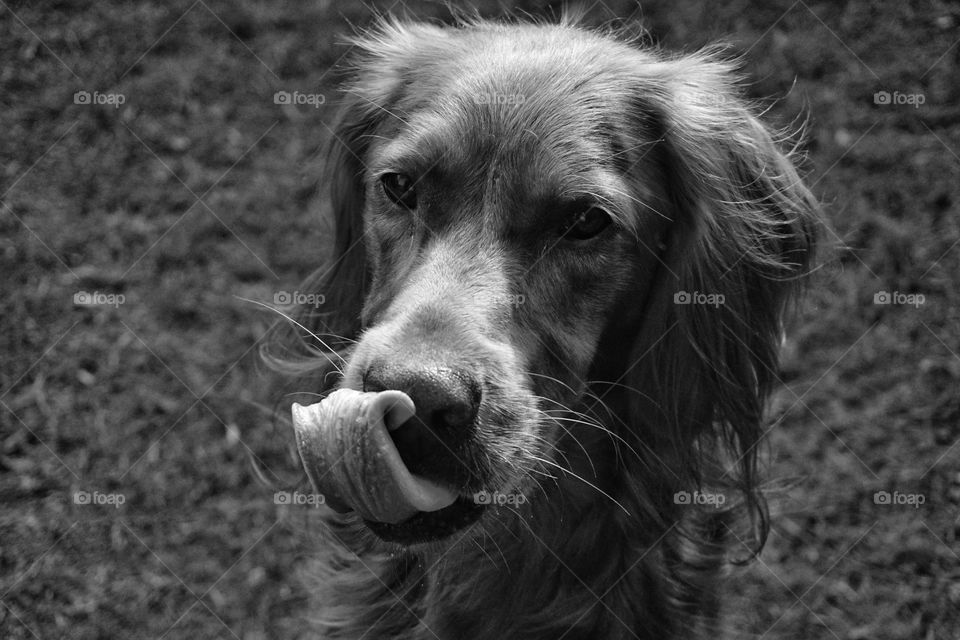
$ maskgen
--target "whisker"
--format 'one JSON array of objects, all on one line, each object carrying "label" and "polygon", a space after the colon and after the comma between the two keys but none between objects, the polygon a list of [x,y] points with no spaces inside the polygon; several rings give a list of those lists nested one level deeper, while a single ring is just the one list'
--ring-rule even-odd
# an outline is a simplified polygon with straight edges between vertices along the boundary
[{"label": "whisker", "polygon": [[571,422],[598,429],[606,433],[614,442],[615,449],[620,442],[637,458],[641,458],[639,452],[624,438],[619,434],[604,426],[600,423],[591,421],[579,420],[575,418],[551,416],[551,420]]},{"label": "whisker", "polygon": [[[276,313],[305,331],[313,338],[319,342],[329,353],[333,353],[340,359],[343,364],[346,364],[345,359],[331,347],[318,335],[311,331],[302,324],[287,314],[265,303],[256,300],[235,296],[239,299],[265,308]],[[319,351],[318,353],[326,357],[329,363],[343,376],[343,369],[329,357],[328,352]]]},{"label": "whisker", "polygon": [[556,383],[564,387],[568,390],[575,395],[579,395],[581,392],[574,389],[568,384],[559,379],[549,375],[530,371],[526,371],[525,375],[543,378]]},{"label": "whisker", "polygon": [[[607,434],[613,445],[618,459],[622,460],[619,450],[619,443],[622,443],[638,460],[643,460],[638,451],[622,436],[586,414],[570,409],[558,401],[553,399],[537,396],[537,398],[551,402],[559,406],[561,409],[544,411],[550,419],[566,421],[582,424],[599,430]],[[549,411],[561,411],[566,412],[583,419],[579,421],[577,418],[553,416],[549,415]],[[609,408],[601,403],[609,412]]]},{"label": "whisker", "polygon": [[590,455],[586,448],[574,434],[564,425],[560,421],[556,420],[551,416],[542,410],[534,408],[534,410],[546,418],[553,421],[558,426],[578,445],[583,452],[585,457],[590,465],[595,478],[597,474],[596,468]]},{"label": "whisker", "polygon": [[484,536],[485,542],[488,538],[493,545],[494,545],[503,561],[503,565],[507,570],[509,574],[510,571],[510,564],[502,548],[498,543],[495,536],[490,532],[489,532],[485,526],[481,526],[481,530]]},{"label": "whisker", "polygon": [[471,540],[474,544],[490,561],[492,565],[497,566],[497,562],[489,554],[480,542],[474,538],[471,538]]},{"label": "whisker", "polygon": [[607,492],[574,472],[552,461],[534,456],[530,456],[534,459],[544,464],[550,465],[584,483],[605,497],[622,510],[627,515],[632,517],[629,511],[623,505]]}]

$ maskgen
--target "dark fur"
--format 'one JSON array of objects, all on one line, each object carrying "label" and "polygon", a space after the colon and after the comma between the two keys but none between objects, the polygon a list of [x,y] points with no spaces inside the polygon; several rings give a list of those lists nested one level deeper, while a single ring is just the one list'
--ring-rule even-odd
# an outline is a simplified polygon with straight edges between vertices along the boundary
[{"label": "dark fur", "polygon": [[[464,491],[512,487],[529,497],[521,507],[491,509],[477,525],[438,544],[393,549],[373,538],[352,516],[330,517],[324,555],[317,569],[314,617],[324,638],[486,639],[713,638],[721,632],[722,571],[731,559],[759,549],[766,535],[766,514],[756,471],[764,400],[775,379],[784,310],[809,262],[817,203],[800,181],[789,153],[782,150],[737,92],[732,67],[713,52],[671,57],[574,26],[475,24],[447,30],[428,25],[385,23],[357,41],[356,67],[333,136],[326,193],[336,224],[333,258],[304,285],[327,297],[321,311],[297,310],[297,320],[324,341],[280,329],[265,358],[283,371],[308,374],[321,391],[340,385],[359,388],[365,367],[375,358],[426,359],[476,372],[486,384],[479,432],[456,450],[468,468],[459,479]],[[547,242],[557,224],[546,201],[563,211],[562,190],[604,204],[619,221],[617,229],[589,246]],[[413,219],[389,210],[377,188],[376,175],[399,167],[419,176],[425,204]],[[676,504],[674,494],[699,489],[725,495],[723,508]],[[674,304],[677,291],[723,294],[721,306]],[[481,104],[469,98],[487,92],[524,95],[523,104]],[[504,304],[510,295],[524,295],[524,304]]]}]

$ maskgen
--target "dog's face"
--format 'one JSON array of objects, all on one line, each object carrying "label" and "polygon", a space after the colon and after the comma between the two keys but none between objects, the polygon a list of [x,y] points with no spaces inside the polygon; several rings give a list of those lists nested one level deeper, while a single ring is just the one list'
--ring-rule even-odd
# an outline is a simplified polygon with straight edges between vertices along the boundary
[{"label": "dog's face", "polygon": [[[365,158],[363,227],[371,278],[363,310],[364,333],[348,361],[343,385],[362,390],[400,389],[410,394],[418,408],[418,418],[393,435],[412,472],[455,487],[468,499],[475,492],[516,492],[549,452],[559,430],[555,417],[584,391],[601,337],[629,296],[642,297],[644,287],[636,282],[653,272],[668,213],[654,165],[643,158],[650,145],[638,144],[636,129],[626,127],[630,94],[610,91],[617,78],[598,61],[597,74],[570,75],[584,51],[546,38],[527,47],[514,45],[506,36],[477,38],[474,50],[443,62],[441,77],[436,66],[403,68],[403,82],[383,108],[391,113],[373,132]],[[408,537],[401,524],[379,531],[402,541]],[[430,534],[421,523],[415,523],[418,536]],[[457,524],[470,520],[450,510]],[[449,530],[436,521],[438,534]],[[433,521],[449,514],[423,516]]]},{"label": "dog's face", "polygon": [[[477,491],[516,493],[530,488],[535,472],[550,474],[557,440],[572,429],[563,422],[595,379],[615,383],[637,364],[630,359],[647,315],[665,316],[655,281],[675,272],[666,262],[689,250],[716,219],[697,221],[688,209],[698,209],[692,187],[676,194],[677,174],[696,169],[672,165],[664,133],[680,125],[703,129],[702,104],[685,120],[671,90],[682,68],[610,39],[567,27],[524,26],[446,30],[420,26],[388,28],[364,44],[367,53],[337,135],[350,155],[344,174],[358,206],[353,223],[365,249],[367,278],[362,309],[362,331],[345,364],[342,386],[365,391],[399,389],[413,398],[418,415],[391,435],[411,472],[455,489],[463,497],[450,507],[395,525],[367,523],[382,538],[410,545],[445,537],[477,520],[485,510],[472,499]],[[750,180],[734,157],[713,159],[730,164],[730,180]],[[591,427],[576,427],[572,436],[582,443],[591,439]],[[671,242],[673,258],[667,257],[667,244],[680,226],[688,242]],[[664,121],[660,112],[673,109],[677,121]]]}]

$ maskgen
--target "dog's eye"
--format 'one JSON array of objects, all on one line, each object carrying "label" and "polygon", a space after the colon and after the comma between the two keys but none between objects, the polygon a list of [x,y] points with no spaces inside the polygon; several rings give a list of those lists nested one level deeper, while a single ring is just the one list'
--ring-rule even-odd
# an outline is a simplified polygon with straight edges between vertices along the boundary
[{"label": "dog's eye", "polygon": [[573,217],[567,225],[561,230],[561,234],[565,239],[576,240],[585,240],[593,237],[599,234],[611,224],[612,220],[611,216],[605,211],[597,207],[589,207]]},{"label": "dog's eye", "polygon": [[407,175],[396,173],[386,173],[381,178],[381,183],[385,194],[394,204],[410,210],[415,209],[417,204],[417,197],[413,180]]}]

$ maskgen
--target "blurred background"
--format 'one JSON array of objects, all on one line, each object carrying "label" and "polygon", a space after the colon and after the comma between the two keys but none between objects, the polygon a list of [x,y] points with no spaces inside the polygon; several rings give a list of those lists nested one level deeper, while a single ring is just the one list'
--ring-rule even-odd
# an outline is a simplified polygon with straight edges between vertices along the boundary
[{"label": "blurred background", "polygon": [[[301,638],[305,599],[294,574],[310,551],[303,505],[281,504],[250,468],[251,457],[277,486],[299,480],[289,432],[269,419],[275,402],[256,363],[256,348],[275,316],[248,300],[283,301],[322,257],[324,230],[312,201],[336,93],[337,66],[350,51],[343,38],[383,12],[449,21],[451,12],[440,2],[225,1],[0,2],[0,638]],[[767,121],[793,128],[806,120],[809,183],[826,204],[828,222],[819,269],[786,344],[782,386],[771,401],[770,476],[790,482],[760,561],[735,573],[737,638],[960,639],[960,102],[960,6],[951,2],[739,0],[726,3],[596,1],[579,3],[588,24],[627,24],[654,44],[687,52],[722,39],[741,57],[750,95],[768,108]],[[520,10],[540,17],[558,13],[560,1],[473,2],[486,17]]]}]

